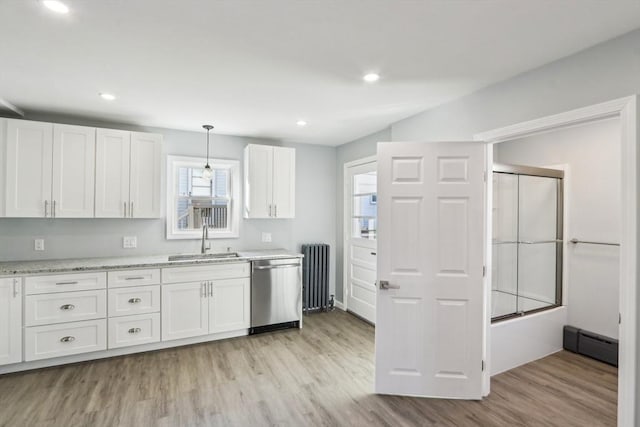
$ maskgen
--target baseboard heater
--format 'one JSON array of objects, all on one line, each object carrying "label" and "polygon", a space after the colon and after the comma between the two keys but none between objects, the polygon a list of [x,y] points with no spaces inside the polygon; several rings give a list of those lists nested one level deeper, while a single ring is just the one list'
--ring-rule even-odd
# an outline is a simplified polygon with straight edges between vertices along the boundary
[{"label": "baseboard heater", "polygon": [[329,293],[329,254],[330,248],[328,244],[317,243],[319,244],[303,244],[301,249],[304,256],[303,261],[302,276],[303,280],[303,312],[307,313],[315,311],[325,311],[330,308]]},{"label": "baseboard heater", "polygon": [[618,340],[583,330],[572,326],[566,325],[563,332],[563,349],[592,358],[617,367],[618,365]]}]

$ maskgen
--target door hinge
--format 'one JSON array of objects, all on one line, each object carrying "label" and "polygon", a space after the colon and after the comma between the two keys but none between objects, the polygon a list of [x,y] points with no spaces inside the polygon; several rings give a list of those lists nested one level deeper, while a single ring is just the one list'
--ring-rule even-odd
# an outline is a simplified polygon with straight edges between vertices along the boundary
[{"label": "door hinge", "polygon": [[485,369],[485,364],[484,360],[482,360],[481,364],[481,368],[483,372]]},{"label": "door hinge", "polygon": [[487,176],[487,171],[484,171],[483,174],[484,183],[485,182],[487,181],[488,174]]},{"label": "door hinge", "polygon": [[486,277],[486,266],[483,265],[482,274],[483,277]]},{"label": "door hinge", "polygon": [[618,323],[621,324],[621,313],[619,313],[619,319]]}]

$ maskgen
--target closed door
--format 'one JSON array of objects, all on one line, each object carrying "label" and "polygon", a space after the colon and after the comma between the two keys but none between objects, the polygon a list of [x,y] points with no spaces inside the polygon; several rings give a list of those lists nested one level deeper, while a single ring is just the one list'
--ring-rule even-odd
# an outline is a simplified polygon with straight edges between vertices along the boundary
[{"label": "closed door", "polygon": [[375,389],[376,393],[445,398],[478,399],[482,397],[484,343],[486,327],[484,312],[485,285],[483,275],[484,253],[486,144],[478,142],[409,143],[378,143],[378,213],[381,226],[378,235],[378,274],[380,286],[377,295]]},{"label": "closed door", "polygon": [[272,197],[273,209],[272,216],[279,218],[295,218],[295,149],[282,147],[273,147],[273,195]]},{"label": "closed door", "polygon": [[51,207],[52,151],[53,125],[49,123],[36,122],[10,119],[7,123],[6,158],[6,217],[45,217],[51,215]]},{"label": "closed door", "polygon": [[130,192],[129,209],[128,216],[134,218],[159,218],[161,215],[160,197],[161,173],[161,156],[162,136],[155,134],[131,132],[130,180]]},{"label": "closed door", "polygon": [[245,205],[245,211],[244,216],[247,218],[268,218],[272,217],[273,211],[272,193],[273,173],[273,150],[271,146],[253,145],[248,145],[245,150]]},{"label": "closed door", "polygon": [[60,218],[94,217],[94,195],[96,130],[93,128],[55,124],[53,128],[53,162],[52,185],[52,216]]},{"label": "closed door", "polygon": [[22,362],[22,283],[20,278],[6,278],[0,280],[0,365]]},{"label": "closed door", "polygon": [[376,308],[376,293],[377,223],[377,177],[375,161],[367,161],[347,168],[345,176],[347,200],[345,208],[346,212],[345,230],[346,288],[346,302],[347,310],[370,322],[375,324]]},{"label": "closed door", "polygon": [[207,283],[202,282],[196,282],[192,283],[181,283],[169,285],[162,285],[162,341],[204,335],[208,334],[209,324],[209,304]]},{"label": "closed door", "polygon": [[236,279],[218,280],[210,283],[209,312],[209,333],[215,333],[231,331],[248,328],[250,325],[250,278]]},{"label": "closed door", "polygon": [[96,166],[95,199],[95,217],[129,217],[129,185],[130,179],[129,175],[130,165],[130,132],[107,129],[97,129],[96,138]]}]

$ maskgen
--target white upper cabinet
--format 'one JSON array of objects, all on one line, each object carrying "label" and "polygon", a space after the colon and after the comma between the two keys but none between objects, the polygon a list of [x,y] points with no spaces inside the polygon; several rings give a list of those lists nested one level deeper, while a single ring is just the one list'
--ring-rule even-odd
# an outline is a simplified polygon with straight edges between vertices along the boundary
[{"label": "white upper cabinet", "polygon": [[6,127],[6,154],[5,163],[6,167],[5,198],[5,215],[9,217],[46,217],[52,215],[51,196],[52,187],[53,125],[48,123],[8,119]]},{"label": "white upper cabinet", "polygon": [[161,206],[160,202],[161,190],[161,171],[162,135],[155,134],[132,132],[131,137],[130,166],[130,216],[134,218],[157,218],[161,216]]},{"label": "white upper cabinet", "polygon": [[161,135],[105,129],[97,129],[96,175],[96,217],[145,218],[157,218],[161,216],[160,196],[162,139]]},{"label": "white upper cabinet", "polygon": [[57,218],[94,217],[94,181],[96,134],[95,128],[54,124],[53,129],[52,199],[52,215]]},{"label": "white upper cabinet", "polygon": [[245,218],[295,218],[295,149],[289,148],[250,144],[245,149],[245,205],[244,214]]}]

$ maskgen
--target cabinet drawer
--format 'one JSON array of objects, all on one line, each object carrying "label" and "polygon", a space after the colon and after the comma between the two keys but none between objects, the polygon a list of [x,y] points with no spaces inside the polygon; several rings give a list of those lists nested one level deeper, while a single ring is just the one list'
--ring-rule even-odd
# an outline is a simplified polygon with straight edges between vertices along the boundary
[{"label": "cabinet drawer", "polygon": [[109,317],[157,312],[160,311],[160,285],[146,286],[108,289],[108,308]]},{"label": "cabinet drawer", "polygon": [[30,361],[70,355],[95,351],[105,350],[107,342],[106,329],[106,319],[62,324],[25,328],[25,360]]},{"label": "cabinet drawer", "polygon": [[171,283],[192,282],[231,278],[236,278],[249,277],[250,271],[250,264],[247,262],[239,262],[237,263],[224,263],[212,265],[164,268],[162,270],[162,279],[163,283]]},{"label": "cabinet drawer", "polygon": [[147,285],[155,285],[160,284],[160,269],[142,269],[140,270],[134,270],[112,271],[108,272],[107,279],[109,288],[114,288]]},{"label": "cabinet drawer", "polygon": [[25,277],[25,291],[26,295],[60,292],[101,289],[106,287],[106,272],[67,274]]},{"label": "cabinet drawer", "polygon": [[147,314],[121,317],[109,319],[109,331],[108,344],[109,348],[114,348],[156,342],[160,342],[160,313]]},{"label": "cabinet drawer", "polygon": [[84,291],[49,294],[28,295],[25,299],[25,326],[33,326],[58,323],[102,318],[106,317],[106,290],[95,290],[93,291]]}]

